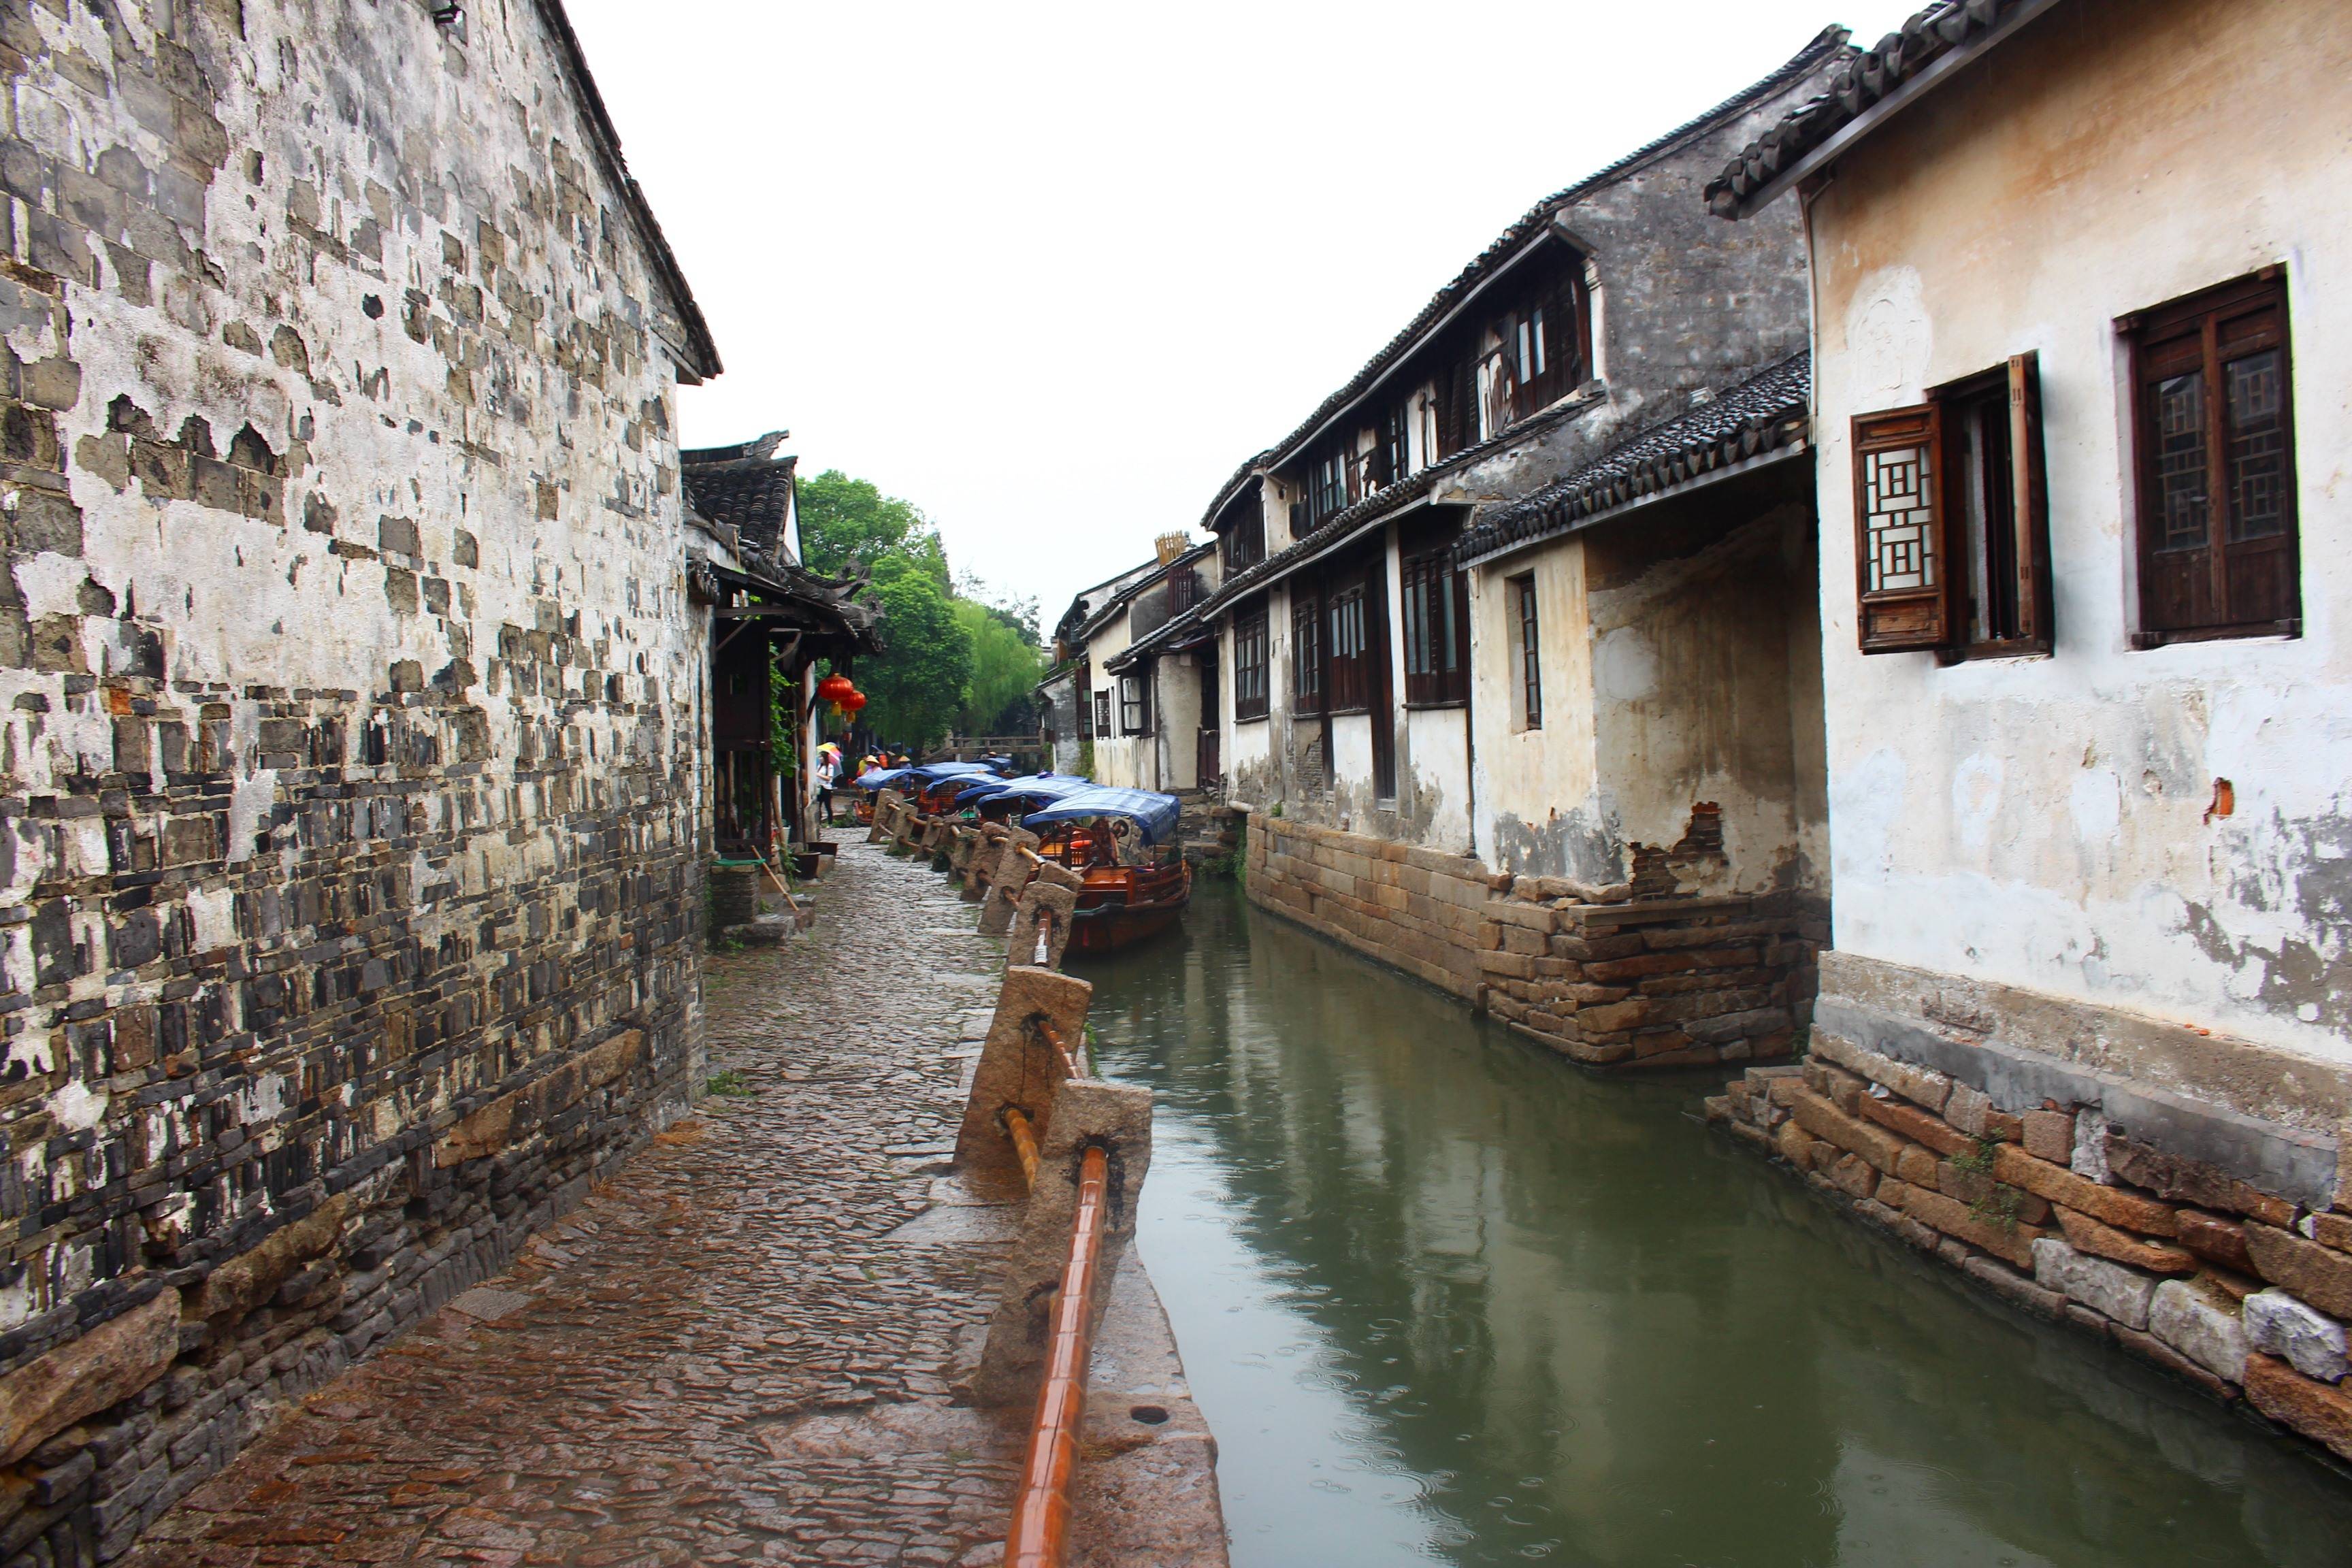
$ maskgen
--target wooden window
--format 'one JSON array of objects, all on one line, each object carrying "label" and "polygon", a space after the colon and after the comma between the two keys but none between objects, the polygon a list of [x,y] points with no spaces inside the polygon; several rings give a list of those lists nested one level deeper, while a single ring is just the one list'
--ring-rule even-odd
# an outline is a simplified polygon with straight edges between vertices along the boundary
[{"label": "wooden window", "polygon": [[1403,637],[1405,645],[1406,700],[1409,706],[1459,705],[1468,700],[1468,609],[1466,579],[1454,569],[1450,549],[1440,548],[1404,558],[1402,570]]},{"label": "wooden window", "polygon": [[1088,740],[1097,737],[1108,738],[1113,735],[1111,714],[1111,693],[1108,690],[1094,693],[1094,730]]},{"label": "wooden window", "polygon": [[1264,500],[1262,491],[1253,483],[1249,492],[1237,506],[1235,519],[1229,524],[1223,539],[1225,564],[1229,573],[1238,573],[1262,562],[1265,552]]},{"label": "wooden window", "polygon": [[1859,645],[1864,653],[1934,650],[1946,660],[2048,652],[2053,640],[2050,552],[2037,356],[2028,353],[1994,370],[1931,391],[1927,404],[1856,417],[1853,423]]},{"label": "wooden window", "polygon": [[1295,713],[1318,715],[1325,710],[1323,669],[1322,605],[1318,595],[1296,584],[1292,590],[1292,704]]},{"label": "wooden window", "polygon": [[1953,641],[1954,624],[1947,518],[1937,495],[1941,475],[1940,420],[1937,406],[1928,404],[1854,417],[1853,429],[1859,605],[1859,644],[1865,654],[1939,648]]},{"label": "wooden window", "polygon": [[1315,524],[1344,509],[1348,503],[1349,467],[1346,454],[1335,447],[1314,464],[1310,479],[1309,526]]},{"label": "wooden window", "polygon": [[1269,679],[1270,650],[1266,611],[1262,607],[1235,616],[1234,669],[1234,706],[1237,721],[1266,718],[1270,707]]},{"label": "wooden window", "polygon": [[2283,275],[2273,269],[2152,310],[2124,323],[2132,349],[2138,493],[2139,628],[2135,644],[2300,633],[2299,550],[2287,311]]},{"label": "wooden window", "polygon": [[1118,676],[1121,734],[1139,735],[1146,732],[1148,718],[1144,675],[1139,672]]},{"label": "wooden window", "polygon": [[1171,568],[1168,577],[1168,608],[1171,616],[1191,608],[1201,597],[1201,582],[1196,570],[1188,564]]},{"label": "wooden window", "polygon": [[1403,479],[1410,471],[1407,410],[1403,405],[1399,405],[1388,410],[1382,420],[1376,477],[1380,486],[1384,487]]},{"label": "wooden window", "polygon": [[1328,604],[1329,656],[1328,711],[1335,712],[1364,711],[1369,708],[1370,694],[1365,615],[1365,590],[1359,581],[1331,595]]},{"label": "wooden window", "polygon": [[1516,727],[1522,730],[1540,729],[1542,719],[1539,646],[1540,642],[1536,579],[1532,572],[1507,580],[1507,604],[1512,616],[1511,646],[1517,670],[1513,704]]}]

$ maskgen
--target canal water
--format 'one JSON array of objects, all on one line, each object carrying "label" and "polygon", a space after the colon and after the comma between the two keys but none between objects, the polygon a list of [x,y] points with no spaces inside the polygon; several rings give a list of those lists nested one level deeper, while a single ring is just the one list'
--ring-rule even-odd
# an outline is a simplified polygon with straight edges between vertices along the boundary
[{"label": "canal water", "polygon": [[1433,1563],[1899,1568],[2352,1563],[2352,1485],[2295,1448],[2112,1350],[1987,1302],[1942,1268],[1844,1217],[1695,1117],[1706,1080],[1596,1079],[1471,1016],[1465,1007],[1246,905],[1229,885],[1202,881],[1183,935],[1089,963],[1100,1069],[1158,1091],[1154,1153],[1139,1242],[1171,1317],[1196,1398],[1213,1428],[1236,1568],[1361,1568]]}]

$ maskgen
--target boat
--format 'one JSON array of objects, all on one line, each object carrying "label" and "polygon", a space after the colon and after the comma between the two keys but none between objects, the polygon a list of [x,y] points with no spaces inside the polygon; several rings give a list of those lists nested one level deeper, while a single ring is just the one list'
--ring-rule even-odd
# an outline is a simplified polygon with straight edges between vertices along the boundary
[{"label": "boat", "polygon": [[1176,842],[1181,808],[1176,797],[1156,792],[1095,786],[1072,792],[1023,818],[1023,825],[1041,836],[1040,857],[1056,860],[1084,878],[1072,917],[1070,947],[1083,952],[1108,952],[1141,942],[1178,924],[1189,902],[1192,875]]}]

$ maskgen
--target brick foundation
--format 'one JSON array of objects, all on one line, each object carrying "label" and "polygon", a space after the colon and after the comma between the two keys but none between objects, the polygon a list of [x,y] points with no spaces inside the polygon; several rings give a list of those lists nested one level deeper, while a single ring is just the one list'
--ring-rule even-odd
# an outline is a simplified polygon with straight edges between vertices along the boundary
[{"label": "brick foundation", "polygon": [[1489,873],[1482,862],[1278,818],[1253,816],[1249,824],[1248,890],[1252,900],[1372,957],[1479,1005],[1517,1031],[1589,1066],[1684,1066],[1764,1058],[1784,1054],[1810,1012],[1816,952],[1827,928],[1816,907],[1791,895],[1590,902],[1561,879]]},{"label": "brick foundation", "polygon": [[2263,1415],[2352,1460],[2352,1384],[2346,1384],[2345,1319],[2352,1316],[2352,1216],[2339,1201],[2316,1206],[2272,1193],[2214,1163],[2137,1140],[2094,1109],[2056,1103],[2007,1110],[1963,1079],[1868,1048],[1832,1030],[1817,1028],[1802,1065],[1752,1068],[1707,1102],[1708,1118],[1802,1177],[1811,1186],[2022,1309],[2107,1340],[2231,1403],[2243,1398]]}]

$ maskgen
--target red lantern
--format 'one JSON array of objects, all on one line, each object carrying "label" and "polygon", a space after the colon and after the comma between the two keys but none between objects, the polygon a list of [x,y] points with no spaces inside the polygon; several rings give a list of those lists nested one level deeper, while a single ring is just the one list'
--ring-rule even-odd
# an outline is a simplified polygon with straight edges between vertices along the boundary
[{"label": "red lantern", "polygon": [[835,672],[827,676],[820,681],[816,689],[816,695],[824,702],[841,704],[848,693],[855,689],[850,679]]},{"label": "red lantern", "polygon": [[866,695],[853,688],[841,700],[839,705],[849,713],[855,713],[863,710],[866,705],[868,700]]}]

